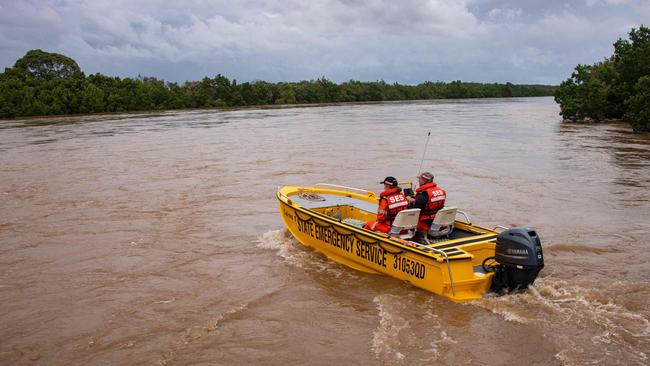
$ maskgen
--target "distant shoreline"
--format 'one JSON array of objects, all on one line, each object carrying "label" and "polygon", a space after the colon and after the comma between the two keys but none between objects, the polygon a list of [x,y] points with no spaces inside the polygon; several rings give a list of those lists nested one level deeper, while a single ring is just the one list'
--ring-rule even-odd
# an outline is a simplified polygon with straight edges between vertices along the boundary
[{"label": "distant shoreline", "polygon": [[323,77],[313,80],[271,83],[266,81],[238,82],[220,74],[197,81],[187,81],[181,84],[150,77],[125,78],[105,76],[99,73],[86,75],[74,60],[64,55],[36,50],[30,50],[11,67],[0,73],[0,119],[12,119],[31,116],[72,115],[101,113],[220,108],[234,108],[245,107],[309,105],[328,103],[348,103],[448,99],[522,97],[554,96],[557,86],[534,84],[492,83],[425,81],[416,85],[405,85],[378,80],[371,82],[353,80],[335,83]]},{"label": "distant shoreline", "polygon": [[428,101],[447,101],[470,100],[509,99],[540,98],[552,98],[552,95],[542,96],[493,97],[455,98],[441,98],[423,99],[401,100],[368,101],[352,102],[334,102],[312,103],[276,104],[251,105],[243,106],[210,107],[204,108],[199,107],[195,108],[161,109],[141,110],[85,113],[61,114],[34,115],[9,118],[0,118],[0,123],[5,122],[65,118],[69,118],[89,116],[105,116],[129,114],[130,115],[151,115],[175,112],[208,111],[231,111],[261,109],[262,110],[304,108],[310,108],[332,106],[366,105],[383,104],[393,104]]}]

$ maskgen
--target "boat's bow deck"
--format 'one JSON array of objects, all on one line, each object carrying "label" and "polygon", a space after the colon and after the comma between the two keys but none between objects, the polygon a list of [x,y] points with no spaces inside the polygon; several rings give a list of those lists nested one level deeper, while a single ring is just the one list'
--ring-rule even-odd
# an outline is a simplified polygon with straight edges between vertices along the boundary
[{"label": "boat's bow deck", "polygon": [[311,194],[303,195],[299,194],[291,195],[291,198],[300,206],[311,209],[323,208],[337,206],[351,206],[370,213],[376,212],[378,207],[376,203],[369,202],[352,197],[333,194],[324,194],[320,193],[317,195],[309,195]]}]

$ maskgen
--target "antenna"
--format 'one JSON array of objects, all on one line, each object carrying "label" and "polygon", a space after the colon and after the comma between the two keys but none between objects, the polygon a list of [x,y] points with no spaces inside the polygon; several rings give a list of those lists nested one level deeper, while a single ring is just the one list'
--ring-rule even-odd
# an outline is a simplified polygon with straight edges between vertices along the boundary
[{"label": "antenna", "polygon": [[426,152],[430,137],[430,130],[427,135],[426,143],[425,144],[423,153],[419,168],[418,167],[418,171],[417,175],[419,176],[421,172],[423,162]]}]

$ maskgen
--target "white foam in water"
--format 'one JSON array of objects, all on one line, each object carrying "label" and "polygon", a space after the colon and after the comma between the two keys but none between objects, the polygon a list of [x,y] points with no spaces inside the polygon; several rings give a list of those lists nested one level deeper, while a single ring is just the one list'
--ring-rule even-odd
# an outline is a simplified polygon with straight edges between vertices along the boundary
[{"label": "white foam in water", "polygon": [[287,232],[283,229],[279,229],[266,232],[262,236],[258,238],[258,242],[257,247],[267,249],[277,249],[279,250],[291,245],[291,240],[285,233]]},{"label": "white foam in water", "polygon": [[488,296],[472,303],[503,317],[507,321],[511,321],[541,326],[551,342],[561,349],[555,357],[564,364],[600,363],[610,363],[614,361],[621,364],[645,364],[648,358],[644,346],[648,344],[650,333],[650,321],[642,314],[634,312],[617,303],[599,288],[583,287],[548,276],[540,279],[526,292],[498,297]]},{"label": "white foam in water", "polygon": [[[507,297],[498,297],[489,293],[483,299],[471,302],[472,303],[490,311],[495,314],[502,316],[506,321],[516,323],[525,324],[529,321],[522,315],[517,314],[518,310],[525,310],[518,306],[516,303],[508,301]],[[510,296],[517,296],[515,295],[507,295]]]},{"label": "white foam in water", "polygon": [[322,272],[326,272],[334,277],[339,278],[344,275],[357,278],[353,270],[349,270],[341,266],[312,250],[299,243],[284,229],[279,229],[266,232],[258,239],[257,247],[265,249],[277,250],[276,254],[284,259],[291,265],[311,271]]},{"label": "white foam in water", "polygon": [[239,313],[243,311],[248,308],[248,303],[242,303],[230,309],[214,318],[209,320],[202,328],[205,331],[210,332],[216,330],[220,323],[225,319]]},{"label": "white foam in water", "polygon": [[299,267],[304,268],[302,258],[305,254],[295,247],[295,239],[289,235],[286,230],[282,229],[265,232],[262,236],[258,238],[258,242],[257,247],[267,249],[277,250],[277,255],[283,258],[288,262]]},{"label": "white foam in water", "polygon": [[194,325],[187,328],[179,341],[172,345],[163,353],[162,358],[156,361],[155,364],[160,365],[167,365],[169,361],[174,359],[175,354],[188,347],[191,343],[196,341],[205,337],[210,333],[218,329],[222,322],[248,308],[248,303],[244,302],[233,307],[200,325]]},{"label": "white foam in water", "polygon": [[400,344],[399,333],[409,325],[407,321],[399,316],[400,310],[391,308],[399,304],[399,302],[395,303],[395,299],[390,295],[378,295],[373,300],[377,305],[380,325],[373,334],[373,339],[371,348],[377,358],[383,360],[394,358],[396,361],[404,359],[404,355],[397,350]]},{"label": "white foam in water", "polygon": [[434,313],[435,309],[430,300],[426,310],[418,315],[413,313],[412,309],[422,305],[418,305],[414,294],[400,295],[382,294],[373,299],[378,308],[379,325],[373,334],[371,349],[377,359],[383,364],[405,365],[429,363],[440,359],[440,347],[456,344],[443,328],[438,318]]},{"label": "white foam in water", "polygon": [[165,300],[156,301],[155,304],[169,304],[177,300],[175,299],[177,298],[172,297],[171,299]]}]

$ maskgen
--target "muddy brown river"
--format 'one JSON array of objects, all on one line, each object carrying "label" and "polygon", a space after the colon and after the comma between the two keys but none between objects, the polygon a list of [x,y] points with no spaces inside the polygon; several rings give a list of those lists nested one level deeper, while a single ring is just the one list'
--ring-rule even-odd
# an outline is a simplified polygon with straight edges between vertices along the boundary
[{"label": "muddy brown river", "polygon": [[[634,134],[626,123],[578,124],[561,122],[553,98],[532,98],[414,102],[228,111],[203,110],[149,114],[126,114],[0,121],[0,365],[403,365],[440,364],[495,365],[648,365],[650,353],[650,134]],[[546,266],[533,287],[524,293],[457,304],[389,277],[365,274],[340,265],[297,243],[284,229],[274,195],[279,185],[334,183],[380,191],[379,181],[389,174],[406,181],[416,176],[428,130],[432,135],[423,165],[448,192],[447,204],[460,207],[479,225],[529,226],[538,230],[544,246]]]}]

